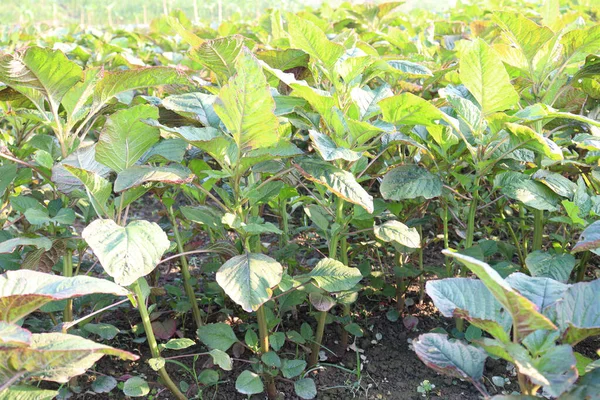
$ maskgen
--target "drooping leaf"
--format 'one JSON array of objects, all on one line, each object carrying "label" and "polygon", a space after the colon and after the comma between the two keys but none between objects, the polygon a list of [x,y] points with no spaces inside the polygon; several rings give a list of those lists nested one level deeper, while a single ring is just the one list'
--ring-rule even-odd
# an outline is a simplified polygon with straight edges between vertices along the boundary
[{"label": "drooping leaf", "polygon": [[57,186],[60,191],[66,194],[69,194],[78,189],[84,188],[82,181],[66,169],[66,165],[92,173],[104,178],[109,174],[110,168],[96,161],[95,157],[96,153],[96,144],[87,146],[83,146],[79,148],[52,168],[52,180]]},{"label": "drooping leaf", "polygon": [[553,305],[562,298],[569,286],[566,284],[547,277],[532,277],[519,272],[515,272],[506,278],[506,282],[513,288],[536,305],[539,310],[543,312],[544,310]]},{"label": "drooping leaf", "polygon": [[204,325],[198,328],[197,335],[204,344],[213,349],[217,349],[223,351],[227,351],[232,345],[238,341],[238,340],[231,326],[224,323],[215,323]]},{"label": "drooping leaf", "polygon": [[510,82],[510,78],[502,62],[491,47],[481,39],[477,39],[469,43],[465,43],[460,55],[459,61],[460,79],[463,84],[475,98],[481,107],[485,115],[508,109],[517,104],[520,97]]},{"label": "drooping leaf", "polygon": [[539,134],[530,128],[522,125],[511,123],[507,123],[506,126],[511,134],[511,140],[513,140],[515,144],[524,144],[520,147],[526,148],[543,155],[553,160],[562,160],[563,156],[561,148],[549,139]]},{"label": "drooping leaf", "polygon": [[145,221],[134,221],[125,226],[119,226],[114,221],[106,219],[98,219],[91,223],[83,230],[82,235],[97,257],[105,270],[118,283],[125,286],[130,285],[139,278],[148,274],[155,268],[164,252],[169,248],[170,243],[166,235],[158,224]]},{"label": "drooping leaf", "polygon": [[232,36],[208,40],[204,41],[200,46],[193,48],[190,52],[190,57],[194,60],[200,63],[213,72],[222,83],[226,81],[236,73],[236,61],[242,51],[244,42],[244,38],[239,35]]},{"label": "drooping leaf", "polygon": [[288,24],[288,31],[290,39],[290,44],[292,48],[300,49],[308,54],[314,59],[319,61],[330,71],[345,51],[344,47],[337,43],[330,41],[322,30],[309,20],[303,19],[293,14],[289,13],[286,17]]},{"label": "drooping leaf", "polygon": [[83,185],[90,200],[97,214],[101,216],[109,217],[107,206],[107,203],[112,193],[112,184],[106,179],[96,173],[65,164],[63,168],[77,178]]},{"label": "drooping leaf", "polygon": [[600,302],[597,301],[600,296],[600,280],[597,279],[589,282],[581,282],[571,285],[566,291],[561,301],[557,303],[556,310],[558,326],[564,331],[563,338],[564,342],[574,345],[584,339],[590,336],[600,335]]},{"label": "drooping leaf", "polygon": [[220,89],[218,100],[214,103],[214,110],[231,134],[240,151],[273,146],[279,141],[278,120],[274,113],[275,103],[271,95],[267,81],[261,68],[256,59],[248,50],[244,50],[236,62],[237,73],[229,79],[228,83]]},{"label": "drooping leaf", "polygon": [[410,228],[399,221],[391,220],[379,225],[374,225],[374,233],[377,238],[386,242],[393,242],[409,248],[421,248],[421,238],[416,228]]},{"label": "drooping leaf", "polygon": [[333,298],[321,293],[315,292],[309,294],[309,299],[312,305],[315,309],[319,311],[326,312],[335,306],[336,302]]},{"label": "drooping leaf", "polygon": [[18,270],[16,271],[8,271],[0,277],[0,320],[8,322],[17,321],[47,303],[54,301],[83,296],[87,294],[98,293],[106,293],[118,296],[128,296],[129,291],[118,285],[106,280],[82,275],[70,278],[28,270]]},{"label": "drooping leaf", "polygon": [[190,170],[175,163],[173,166],[150,166],[136,165],[119,172],[115,181],[115,192],[121,192],[148,182],[160,182],[170,184],[182,184],[191,182],[193,176]]},{"label": "drooping leaf", "polygon": [[197,92],[193,92],[177,95],[173,95],[163,99],[162,104],[165,108],[187,117],[201,122],[204,126],[208,126],[218,128],[219,126],[220,120],[214,109],[214,104],[218,96]]},{"label": "drooping leaf", "polygon": [[363,189],[350,172],[341,169],[326,162],[307,158],[298,161],[295,165],[305,178],[320,184],[326,187],[338,196],[351,203],[359,205],[365,209],[368,213],[372,213],[374,209],[373,202],[373,198]]},{"label": "drooping leaf", "polygon": [[494,179],[494,186],[500,187],[503,194],[512,199],[520,201],[525,205],[538,210],[556,211],[558,208],[560,197],[546,186],[543,184],[533,180],[527,175],[511,171],[498,173]]},{"label": "drooping leaf", "polygon": [[386,173],[380,186],[380,191],[384,199],[397,201],[405,199],[414,199],[420,197],[430,199],[442,195],[442,182],[439,177],[416,165],[402,165]]},{"label": "drooping leaf", "polygon": [[265,255],[261,254],[247,253],[232,258],[222,265],[216,275],[217,282],[230,298],[248,312],[256,311],[262,304],[269,300],[272,294],[272,288],[278,284],[281,280],[283,272],[282,266],[275,260]]},{"label": "drooping leaf", "polygon": [[466,266],[481,279],[486,286],[511,315],[513,319],[513,323],[516,328],[514,335],[520,340],[532,332],[539,329],[548,330],[557,330],[556,326],[546,317],[539,312],[535,304],[511,288],[509,284],[491,267],[486,263],[472,257],[452,252],[444,249],[443,253],[448,256],[455,258]]},{"label": "drooping leaf", "polygon": [[595,252],[600,246],[600,221],[595,221],[587,227],[583,231],[580,236],[579,239],[571,251],[574,253],[590,250]]},{"label": "drooping leaf", "polygon": [[313,146],[325,161],[331,161],[341,159],[352,162],[357,160],[361,157],[361,153],[343,147],[337,146],[333,140],[326,135],[311,129],[309,133]]},{"label": "drooping leaf", "polygon": [[487,355],[482,349],[457,341],[451,342],[445,334],[428,333],[419,336],[418,340],[412,342],[413,346],[418,357],[429,367],[443,374],[462,379],[466,379],[476,383],[482,379],[484,366]]},{"label": "drooping leaf", "polygon": [[2,321],[0,321],[0,346],[15,347],[26,346],[30,343],[31,339],[31,332],[15,324]]},{"label": "drooping leaf", "polygon": [[45,237],[39,236],[41,237],[19,237],[0,242],[0,254],[10,253],[14,252],[17,247],[24,246],[33,246],[37,248],[42,248],[48,251],[52,246],[52,240]]},{"label": "drooping leaf", "polygon": [[16,375],[22,374],[26,378],[38,377],[43,379],[61,383],[67,382],[71,377],[82,374],[104,355],[111,355],[130,360],[138,360],[138,356],[122,350],[96,343],[78,336],[59,333],[45,333],[41,334],[33,334],[28,347],[0,347],[0,357],[6,361],[5,367],[0,371],[0,380],[5,381]]},{"label": "drooping leaf", "polygon": [[532,276],[539,277],[548,277],[564,283],[566,284],[572,271],[576,264],[576,258],[567,253],[559,254],[554,254],[542,251],[535,251],[528,254],[525,261],[526,265]]}]

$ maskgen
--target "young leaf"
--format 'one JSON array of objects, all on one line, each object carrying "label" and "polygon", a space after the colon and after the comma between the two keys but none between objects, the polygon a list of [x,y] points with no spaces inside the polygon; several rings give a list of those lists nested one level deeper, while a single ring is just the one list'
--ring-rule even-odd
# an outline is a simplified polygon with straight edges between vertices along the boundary
[{"label": "young leaf", "polygon": [[304,378],[296,381],[294,384],[295,393],[302,399],[312,399],[316,397],[317,391],[315,383],[313,379],[309,378]]},{"label": "young leaf", "polygon": [[221,350],[215,348],[210,351],[210,354],[213,360],[213,363],[217,365],[224,370],[229,371],[232,369],[232,361],[228,354]]},{"label": "young leaf", "polygon": [[391,123],[395,125],[435,125],[437,120],[443,120],[447,117],[441,111],[429,102],[421,98],[410,93],[406,92],[398,95],[381,100],[378,104],[382,111],[383,120]]},{"label": "young leaf", "polygon": [[337,292],[351,289],[363,278],[360,272],[357,268],[345,266],[342,262],[329,258],[325,258],[320,260],[310,273],[308,274],[297,277],[297,279],[308,278],[313,279],[319,287],[328,292]]},{"label": "young leaf", "polygon": [[213,324],[209,324],[199,327],[197,331],[197,335],[204,344],[211,348],[220,350],[224,352],[228,350],[232,345],[238,341],[238,340],[230,325],[223,323],[215,323]]},{"label": "young leaf", "polygon": [[377,238],[386,242],[393,242],[409,248],[421,248],[421,238],[416,228],[410,228],[401,222],[394,220],[390,221],[387,221],[381,225],[375,225],[374,229],[374,233]]},{"label": "young leaf", "polygon": [[509,76],[502,62],[491,47],[481,39],[479,38],[469,43],[463,42],[464,46],[461,50],[459,66],[461,81],[478,102],[481,107],[483,112],[487,115],[496,112],[506,110],[517,104],[519,100],[519,96],[511,84]]},{"label": "young leaf", "polygon": [[244,38],[239,35],[231,36],[204,41],[200,46],[193,48],[190,52],[190,57],[215,73],[220,82],[225,82],[236,73],[236,61],[242,51],[244,42]]},{"label": "young leaf", "polygon": [[133,397],[139,397],[146,396],[150,392],[150,388],[147,382],[143,378],[139,377],[130,377],[125,383],[123,387],[123,392],[126,396]]},{"label": "young leaf", "polygon": [[282,266],[275,260],[262,254],[247,253],[232,258],[222,265],[216,275],[217,282],[230,298],[248,312],[256,311],[262,304],[269,300],[272,294],[272,288],[278,284],[281,280],[283,272]]},{"label": "young leaf", "polygon": [[82,235],[97,257],[107,273],[114,278],[116,282],[124,286],[130,285],[140,278],[154,270],[164,252],[169,248],[170,244],[167,236],[157,223],[145,221],[133,221],[125,227],[117,225],[114,221],[106,219],[97,219],[83,230]]},{"label": "young leaf", "polygon": [[352,162],[357,160],[361,157],[361,153],[342,147],[337,146],[333,140],[326,135],[323,134],[314,130],[310,130],[309,135],[314,147],[325,161],[331,161],[341,159]]},{"label": "young leaf", "polygon": [[238,392],[249,396],[255,394],[262,393],[264,389],[264,386],[260,376],[255,373],[248,370],[245,370],[240,374],[236,380],[235,387]]},{"label": "young leaf", "polygon": [[344,53],[345,49],[340,44],[331,42],[320,28],[310,21],[301,18],[289,12],[286,16],[288,23],[288,30],[290,38],[290,43],[291,47],[303,50],[313,58],[323,64],[327,70],[332,70],[333,66]]}]

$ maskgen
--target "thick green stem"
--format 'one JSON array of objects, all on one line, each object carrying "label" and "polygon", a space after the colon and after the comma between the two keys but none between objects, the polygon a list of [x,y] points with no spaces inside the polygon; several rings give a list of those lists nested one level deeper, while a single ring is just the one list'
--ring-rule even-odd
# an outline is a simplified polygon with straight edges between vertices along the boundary
[{"label": "thick green stem", "polygon": [[534,251],[542,249],[544,224],[544,214],[543,210],[534,210],[534,227],[532,249]]},{"label": "thick green stem", "polygon": [[[260,342],[261,351],[263,354],[269,352],[269,334],[266,316],[263,305],[261,305],[256,311],[259,330]],[[277,391],[273,377],[269,375],[264,375],[267,382],[267,393],[269,399],[275,399],[277,396]]]},{"label": "thick green stem", "polygon": [[[449,228],[448,224],[449,220],[449,213],[448,204],[444,201],[442,218],[443,224],[443,232],[444,248],[447,249],[449,248]],[[453,277],[453,267],[452,262],[450,257],[445,256],[445,262],[447,277]]]},{"label": "thick green stem", "polygon": [[[203,325],[201,313],[198,305],[193,287],[191,283],[191,275],[189,271],[189,267],[186,256],[182,254],[180,258],[182,276],[183,278],[183,283],[186,294],[191,305],[192,312],[196,327],[197,328]],[[185,252],[175,216],[173,210],[172,206],[168,206],[168,212],[179,253],[183,253]]]},{"label": "thick green stem", "polygon": [[280,200],[279,210],[281,218],[281,223],[282,233],[280,237],[280,248],[284,248],[289,242],[289,217],[287,213],[287,200]]},{"label": "thick green stem", "polygon": [[[152,357],[155,358],[160,358],[160,351],[153,332],[148,310],[146,306],[146,300],[140,288],[139,281],[146,278],[141,277],[137,281],[130,286],[135,295],[138,304],[138,308],[146,334]],[[178,388],[176,384],[172,381],[165,368],[163,367],[157,371],[162,381],[175,398],[179,400],[187,400],[187,398]]]},{"label": "thick green stem", "polygon": [[[73,277],[73,273],[72,254],[73,256],[72,250],[67,250],[63,258],[63,277]],[[65,307],[63,314],[63,322],[71,322],[73,319],[73,306],[72,299],[67,299]]]},{"label": "thick green stem", "polygon": [[502,209],[502,206],[499,206],[498,209],[501,218],[505,224],[510,235],[514,245],[517,251],[518,258],[522,267],[525,267],[525,258],[522,250],[521,245],[512,226],[506,217]]},{"label": "thick green stem", "polygon": [[[396,308],[399,313],[403,311],[405,304],[405,282],[403,277],[397,276],[396,279]],[[396,263],[400,269],[403,267],[403,258],[401,253],[397,253],[395,256]]]},{"label": "thick green stem", "polygon": [[320,311],[318,317],[318,323],[317,327],[315,340],[313,343],[310,357],[309,362],[309,368],[310,368],[316,365],[319,359],[319,353],[324,332],[325,324],[327,316],[327,311]]},{"label": "thick green stem", "polygon": [[420,224],[418,227],[419,236],[421,240],[420,246],[418,250],[419,269],[421,273],[419,277],[419,299],[421,305],[424,299],[424,291],[425,281],[423,271],[424,273],[424,260],[423,244],[422,227]]},{"label": "thick green stem", "polygon": [[584,280],[588,262],[591,255],[591,251],[586,251],[583,255],[580,261],[577,270],[576,282],[581,282]]}]

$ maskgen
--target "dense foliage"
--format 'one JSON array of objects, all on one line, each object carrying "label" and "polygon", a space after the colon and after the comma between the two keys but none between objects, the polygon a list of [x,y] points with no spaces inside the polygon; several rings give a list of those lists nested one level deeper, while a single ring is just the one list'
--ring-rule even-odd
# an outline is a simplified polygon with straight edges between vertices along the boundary
[{"label": "dense foliage", "polygon": [[[54,398],[58,384],[64,398],[70,379],[85,372],[105,354],[135,361],[132,343],[148,346],[152,357],[146,360],[175,399],[197,396],[219,382],[219,370],[232,371],[234,361],[248,366],[236,377],[235,388],[243,395],[264,393],[275,399],[281,386],[292,385],[298,398],[310,399],[318,396],[312,373],[322,365],[320,354],[356,350],[351,338],[362,336],[364,327],[355,318],[363,303],[390,298],[387,318],[409,327],[413,323],[405,307],[405,295],[412,286],[430,298],[443,316],[455,318],[455,329],[425,333],[411,344],[424,364],[444,374],[471,381],[484,397],[490,396],[484,368],[487,357],[504,360],[516,368],[520,393],[493,398],[514,399],[542,394],[559,399],[599,398],[600,361],[579,353],[573,347],[600,332],[600,282],[595,258],[600,248],[600,28],[597,8],[548,0],[540,9],[517,2],[498,10],[481,5],[461,5],[443,16],[416,9],[407,15],[394,3],[352,5],[292,13],[271,9],[254,22],[226,21],[215,30],[194,25],[179,11],[153,21],[148,31],[46,30],[41,25],[35,34],[13,32],[0,38],[0,194],[1,198],[0,275],[0,398]],[[121,389],[127,396],[148,396],[151,387],[136,375],[118,387],[115,378],[102,374],[90,389],[99,394]],[[140,312],[131,343],[111,340],[121,331],[103,318],[116,309]],[[173,382],[165,366],[187,369],[196,388]],[[339,330],[339,349],[324,348],[322,341],[328,323]],[[213,360],[200,374],[177,360],[186,356]],[[177,277],[164,275],[164,266],[177,266]],[[164,349],[181,351],[181,356],[163,357]],[[299,312],[315,323],[294,322]],[[203,352],[185,353],[194,345]]]}]

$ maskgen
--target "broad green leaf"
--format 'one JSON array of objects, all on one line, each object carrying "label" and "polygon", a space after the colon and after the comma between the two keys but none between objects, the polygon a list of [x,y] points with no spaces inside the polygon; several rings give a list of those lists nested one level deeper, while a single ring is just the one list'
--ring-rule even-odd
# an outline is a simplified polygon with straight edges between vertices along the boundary
[{"label": "broad green leaf", "polygon": [[129,294],[128,290],[107,280],[90,277],[83,275],[70,278],[29,270],[19,270],[15,271],[8,271],[0,277],[0,320],[8,322],[17,321],[47,303],[54,301],[83,296],[94,293],[106,293],[118,296],[125,296]]},{"label": "broad green leaf", "polygon": [[566,65],[582,61],[588,55],[596,52],[600,46],[600,25],[593,25],[589,27],[581,29],[574,29],[564,34],[561,39],[561,43],[563,47],[562,55],[564,59],[563,62]]},{"label": "broad green leaf", "polygon": [[59,333],[44,333],[42,334],[33,334],[28,347],[0,347],[0,358],[6,361],[5,366],[0,372],[0,380],[5,381],[14,376],[23,374],[23,378],[32,378],[36,377],[55,382],[66,383],[71,377],[83,374],[98,360],[105,355],[110,355],[129,360],[138,360],[138,356],[122,350],[96,343],[78,336]]},{"label": "broad green leaf", "polygon": [[344,47],[337,43],[331,42],[320,28],[310,21],[301,18],[294,14],[288,13],[286,17],[288,24],[288,31],[290,39],[290,44],[292,48],[300,49],[308,54],[314,59],[322,63],[326,69],[331,70],[335,64],[345,51]]},{"label": "broad green leaf", "polygon": [[306,361],[295,359],[290,360],[283,360],[282,364],[281,371],[284,377],[289,379],[297,376],[301,374],[305,369],[307,365]]},{"label": "broad green leaf", "polygon": [[294,389],[297,396],[303,399],[312,399],[316,397],[317,393],[316,385],[313,379],[309,378],[303,378],[298,380],[294,384]]},{"label": "broad green leaf", "polygon": [[577,190],[577,184],[566,178],[560,174],[552,172],[545,170],[540,169],[532,175],[532,178],[543,183],[547,186],[553,191],[560,196],[568,198],[572,200],[574,195]]},{"label": "broad green leaf", "polygon": [[551,278],[566,284],[572,271],[576,264],[576,259],[572,255],[567,253],[559,254],[554,254],[542,251],[535,251],[528,254],[525,261],[528,271],[535,277],[544,277]]},{"label": "broad green leaf", "polygon": [[272,288],[278,284],[281,280],[283,272],[282,266],[275,260],[262,254],[247,253],[232,258],[222,265],[216,275],[216,281],[230,298],[248,312],[256,311],[262,304],[269,300],[272,294]]},{"label": "broad green leaf", "polygon": [[202,123],[203,125],[218,128],[219,126],[220,120],[214,109],[214,104],[218,96],[197,92],[193,92],[177,95],[173,95],[166,98],[162,101],[162,105],[167,109]]},{"label": "broad green leaf", "polygon": [[494,187],[500,187],[503,194],[512,199],[520,201],[525,205],[538,210],[557,211],[560,199],[555,193],[543,184],[533,180],[529,176],[519,173],[511,171],[507,171],[499,174],[494,179]]},{"label": "broad green leaf", "polygon": [[140,377],[130,377],[124,384],[123,388],[123,392],[126,396],[133,397],[140,397],[148,395],[150,389],[149,385],[146,380]]},{"label": "broad green leaf", "polygon": [[519,48],[527,61],[528,65],[532,65],[534,57],[546,43],[554,37],[554,33],[550,28],[541,26],[519,13],[503,12],[494,12],[494,20],[500,27],[511,44]]},{"label": "broad green leaf", "polygon": [[244,370],[236,379],[235,387],[238,392],[249,396],[255,394],[262,393],[264,389],[264,386],[260,376],[255,373],[248,370]]},{"label": "broad green leaf", "polygon": [[461,129],[465,127],[467,132],[470,132],[472,136],[480,137],[485,131],[487,127],[487,122],[483,116],[481,111],[473,102],[468,99],[453,95],[445,97],[452,107],[453,107],[459,121],[459,126]]},{"label": "broad green leaf", "polygon": [[212,349],[209,353],[213,359],[213,363],[217,365],[222,369],[228,371],[232,370],[232,361],[228,354],[224,351],[217,349]]},{"label": "broad green leaf", "polygon": [[110,116],[105,125],[101,133],[97,144],[95,157],[97,161],[111,168],[116,172],[120,172],[134,165],[144,154],[148,150],[159,140],[159,130],[144,123],[142,119],[158,119],[158,110],[154,107],[147,105],[138,105],[133,107],[118,111]]},{"label": "broad green leaf", "polygon": [[34,103],[38,103],[31,93],[33,91],[39,93],[45,97],[50,105],[51,109],[57,111],[63,97],[67,91],[83,78],[82,69],[74,62],[70,60],[60,51],[35,46],[30,47],[20,54],[0,56],[0,81],[1,81],[28,96]]},{"label": "broad green leaf", "polygon": [[27,346],[31,341],[31,332],[15,324],[2,321],[0,321],[0,346],[13,347],[18,347]]},{"label": "broad green leaf", "polygon": [[277,353],[273,351],[269,351],[261,355],[261,361],[266,365],[273,368],[280,368],[281,366],[281,360]]},{"label": "broad green leaf", "polygon": [[232,345],[238,341],[238,340],[231,326],[224,323],[215,323],[204,325],[198,328],[197,335],[202,342],[207,346],[213,349],[217,349],[223,351],[227,351]]},{"label": "broad green leaf", "polygon": [[511,84],[509,76],[502,62],[491,47],[481,39],[477,39],[469,43],[465,42],[460,55],[459,61],[460,79],[463,84],[476,99],[486,115],[496,112],[506,110],[517,104],[519,100],[519,96]]},{"label": "broad green leaf", "polygon": [[65,208],[61,208],[54,217],[49,217],[49,211],[35,208],[26,210],[24,214],[29,223],[33,225],[58,224],[67,225],[71,225],[75,220],[75,212],[71,209]]},{"label": "broad green leaf", "polygon": [[485,361],[487,354],[481,349],[464,343],[459,341],[449,341],[447,335],[434,333],[428,333],[419,336],[412,344],[418,357],[429,367],[440,373],[461,379],[466,379],[474,383],[478,382],[482,379]]},{"label": "broad green leaf", "polygon": [[407,92],[381,100],[378,104],[382,112],[383,120],[391,123],[395,125],[435,125],[437,120],[444,120],[446,117],[442,112],[432,104],[422,98]]},{"label": "broad green leaf", "polygon": [[520,341],[530,333],[538,329],[551,330],[557,330],[556,326],[546,317],[539,312],[535,304],[515,291],[510,286],[494,269],[484,262],[477,259],[447,250],[442,251],[447,256],[455,258],[466,266],[481,279],[486,286],[511,315],[516,330],[514,334]]},{"label": "broad green leaf", "polygon": [[519,272],[515,272],[507,277],[506,281],[512,288],[535,304],[539,310],[543,312],[561,299],[564,295],[569,286],[553,279],[544,277],[532,277]]},{"label": "broad green leaf", "polygon": [[145,221],[134,221],[125,226],[119,226],[114,221],[106,219],[99,219],[94,221],[83,230],[82,235],[97,257],[105,271],[119,284],[126,286],[130,285],[138,279],[153,271],[163,254],[171,246],[167,236],[157,223]]},{"label": "broad green leaf", "polygon": [[589,250],[595,252],[600,248],[600,221],[595,221],[584,229],[575,245],[572,250],[573,253],[575,253]]},{"label": "broad green leaf", "polygon": [[97,323],[99,324],[91,323],[86,323],[83,328],[86,331],[94,334],[105,340],[112,340],[117,334],[121,332],[120,330],[113,325],[104,323]]},{"label": "broad green leaf", "polygon": [[92,390],[96,393],[108,393],[112,391],[116,386],[117,388],[118,383],[116,379],[110,376],[102,375],[104,376],[97,376],[95,380],[93,381],[91,386]]},{"label": "broad green leaf", "polygon": [[415,199],[421,197],[429,199],[442,195],[442,181],[438,176],[431,173],[425,169],[416,165],[402,165],[386,173],[380,185],[380,191],[384,199],[397,201],[405,199]]},{"label": "broad green leaf", "polygon": [[390,60],[386,62],[389,65],[400,73],[412,79],[421,78],[432,77],[433,75],[432,71],[428,68],[419,64],[406,60]]},{"label": "broad green leaf", "polygon": [[3,196],[6,190],[13,181],[17,175],[17,165],[13,163],[8,163],[0,166],[0,196]]},{"label": "broad green leaf", "polygon": [[561,395],[560,400],[579,400],[583,399],[598,400],[598,393],[600,393],[600,368],[596,368],[582,377],[574,388],[568,392]]},{"label": "broad green leaf", "polygon": [[187,206],[181,207],[181,212],[184,216],[188,220],[196,223],[205,225],[211,229],[220,230],[221,228],[221,222],[223,214],[220,210],[209,206],[203,205],[198,206],[194,207]]},{"label": "broad green leaf", "polygon": [[507,123],[506,126],[511,136],[511,142],[515,145],[521,145],[518,147],[526,148],[543,155],[552,160],[558,161],[564,159],[562,149],[552,141],[528,127],[522,125],[511,123]]},{"label": "broad green leaf", "polygon": [[459,317],[486,331],[503,342],[510,342],[509,333],[513,319],[504,309],[502,305],[492,294],[482,281],[468,278],[450,278],[426,282],[426,292],[432,299],[435,305],[445,317]]},{"label": "broad green leaf", "polygon": [[361,119],[366,120],[371,117],[378,114],[381,110],[378,104],[381,100],[393,96],[390,86],[386,84],[384,84],[372,90],[368,86],[361,88],[356,87],[351,90],[350,94],[355,104],[359,107]]},{"label": "broad green leaf", "polygon": [[241,151],[272,146],[279,142],[278,120],[274,113],[275,103],[269,89],[268,83],[260,66],[254,56],[246,48],[236,63],[237,73],[229,79],[226,85],[221,88],[218,98],[214,105],[214,110],[229,131],[238,147]]},{"label": "broad green leaf", "polygon": [[573,345],[590,336],[600,335],[600,303],[598,300],[600,297],[600,280],[598,279],[588,282],[582,282],[571,285],[566,291],[561,301],[557,303],[556,309],[558,326],[564,331],[563,340],[567,343]]},{"label": "broad green leaf", "polygon": [[87,146],[82,146],[72,153],[60,163],[56,164],[52,169],[52,180],[57,186],[60,191],[66,194],[69,194],[78,189],[84,189],[84,186],[79,178],[75,177],[73,173],[68,171],[65,166],[70,166],[96,174],[104,179],[110,172],[110,168],[96,161],[95,157],[96,153],[96,144]]},{"label": "broad green leaf", "polygon": [[244,38],[239,35],[231,36],[204,41],[200,46],[193,48],[190,52],[190,58],[198,62],[210,70],[215,73],[220,82],[225,82],[236,73],[236,61],[242,51],[244,42]]},{"label": "broad green leaf", "polygon": [[52,246],[52,240],[45,237],[17,237],[1,242],[0,243],[0,254],[11,253],[15,251],[17,247],[24,246],[33,246],[37,248],[42,248],[48,251]]},{"label": "broad green leaf", "polygon": [[115,181],[115,192],[121,192],[148,182],[159,182],[178,185],[191,182],[194,176],[189,169],[178,164],[172,166],[154,166],[136,165],[119,172]]},{"label": "broad green leaf", "polygon": [[338,196],[351,203],[359,205],[365,209],[368,213],[372,213],[374,209],[373,202],[373,197],[368,194],[356,180],[354,176],[349,172],[341,169],[326,162],[307,158],[298,161],[295,165],[305,178],[317,183],[323,185]]},{"label": "broad green leaf", "polygon": [[170,339],[167,343],[163,345],[164,348],[172,350],[180,350],[188,348],[196,344],[193,340],[186,338],[180,338],[178,339]]},{"label": "broad green leaf", "polygon": [[178,69],[167,67],[148,67],[135,69],[110,72],[105,72],[96,85],[93,94],[93,100],[90,113],[94,114],[100,110],[109,100],[121,93],[128,91],[163,85],[170,85],[179,84],[184,85],[189,84],[189,80]]},{"label": "broad green leaf", "polygon": [[326,135],[311,129],[309,133],[310,138],[314,147],[325,161],[331,161],[341,159],[352,162],[357,160],[361,157],[361,153],[342,147],[337,146],[333,140]]},{"label": "broad green leaf", "polygon": [[319,287],[328,292],[337,292],[351,289],[362,279],[362,275],[358,269],[353,267],[348,267],[339,261],[329,258],[324,258],[317,263],[317,264],[308,274],[297,277],[297,279],[308,278],[313,279]]},{"label": "broad green leaf", "polygon": [[409,248],[420,248],[421,246],[420,240],[421,240],[420,236],[416,228],[410,228],[401,222],[394,220],[387,221],[381,225],[374,225],[374,233],[377,238],[386,242],[393,242]]},{"label": "broad green leaf", "polygon": [[108,201],[112,192],[112,184],[107,180],[98,174],[93,172],[82,169],[65,164],[64,163],[63,168],[77,178],[82,183],[91,202],[97,214],[101,216],[109,217],[107,206]]},{"label": "broad green leaf", "polygon": [[58,395],[59,391],[53,390],[41,389],[35,386],[19,385],[13,385],[4,390],[0,394],[0,400],[52,400]]}]

